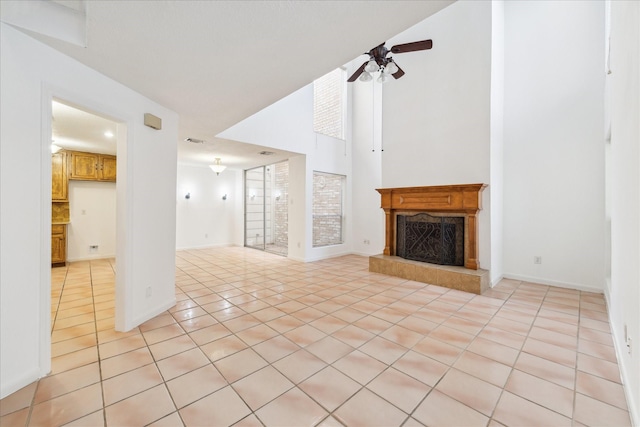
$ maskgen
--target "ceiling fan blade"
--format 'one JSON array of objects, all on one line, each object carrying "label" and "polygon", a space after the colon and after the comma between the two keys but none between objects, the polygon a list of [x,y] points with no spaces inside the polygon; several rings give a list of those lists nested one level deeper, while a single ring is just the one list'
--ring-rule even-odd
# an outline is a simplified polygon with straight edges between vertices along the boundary
[{"label": "ceiling fan blade", "polygon": [[399,53],[403,53],[424,50],[431,49],[433,44],[431,39],[426,40],[408,43],[398,45],[394,45],[390,50],[393,54]]},{"label": "ceiling fan blade", "polygon": [[399,70],[392,74],[392,76],[396,79],[398,79],[402,77],[405,73],[397,64],[397,63],[394,62],[396,66],[398,69]]},{"label": "ceiling fan blade", "polygon": [[364,70],[365,66],[367,65],[368,61],[365,61],[351,76],[347,81],[348,82],[353,82],[361,75]]}]

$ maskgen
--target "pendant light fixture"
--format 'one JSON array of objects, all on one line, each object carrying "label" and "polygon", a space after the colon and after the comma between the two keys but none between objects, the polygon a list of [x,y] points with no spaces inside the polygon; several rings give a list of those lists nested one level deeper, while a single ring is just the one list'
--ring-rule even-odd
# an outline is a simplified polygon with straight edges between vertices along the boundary
[{"label": "pendant light fixture", "polygon": [[217,174],[215,175],[218,175],[226,169],[226,166],[221,165],[220,161],[222,160],[219,158],[215,158],[214,164],[208,166]]}]

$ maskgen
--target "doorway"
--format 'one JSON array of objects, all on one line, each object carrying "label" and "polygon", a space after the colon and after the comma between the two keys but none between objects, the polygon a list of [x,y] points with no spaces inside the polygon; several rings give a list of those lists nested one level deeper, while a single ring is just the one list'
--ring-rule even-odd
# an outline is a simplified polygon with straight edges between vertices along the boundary
[{"label": "doorway", "polygon": [[51,199],[52,263],[50,287],[51,297],[51,321],[52,365],[63,363],[75,354],[98,344],[101,332],[113,331],[115,327],[116,239],[116,153],[119,136],[125,133],[124,125],[84,108],[54,97],[51,103],[52,120],[51,124],[52,186]]},{"label": "doorway", "polygon": [[245,246],[284,256],[288,255],[288,199],[289,165],[287,161],[245,170]]}]

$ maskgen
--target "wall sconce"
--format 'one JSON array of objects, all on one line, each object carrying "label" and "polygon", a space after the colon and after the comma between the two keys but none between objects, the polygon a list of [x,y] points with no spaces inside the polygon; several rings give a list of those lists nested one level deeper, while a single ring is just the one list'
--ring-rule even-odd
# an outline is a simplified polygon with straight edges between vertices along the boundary
[{"label": "wall sconce", "polygon": [[222,200],[225,200],[226,202],[227,198],[227,194],[225,194],[222,196]]},{"label": "wall sconce", "polygon": [[281,197],[281,193],[279,191],[275,193],[275,200],[278,201],[279,201]]},{"label": "wall sconce", "polygon": [[253,200],[255,197],[255,193],[251,193],[250,195],[250,199]]},{"label": "wall sconce", "polygon": [[189,192],[185,195],[185,199],[190,199],[191,195],[190,197],[190,192]]}]

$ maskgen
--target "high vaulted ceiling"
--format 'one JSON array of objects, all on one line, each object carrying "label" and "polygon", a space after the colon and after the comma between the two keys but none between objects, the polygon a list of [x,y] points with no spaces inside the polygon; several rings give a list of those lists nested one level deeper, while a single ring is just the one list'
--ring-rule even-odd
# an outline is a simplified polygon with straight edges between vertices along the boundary
[{"label": "high vaulted ceiling", "polygon": [[[179,138],[179,157],[186,162],[212,163],[213,159],[235,151],[250,151],[234,142],[216,139],[215,135],[311,82],[335,68],[349,62],[380,43],[428,17],[450,4],[451,0],[409,1],[285,1],[112,1],[93,0],[77,3],[87,9],[87,48],[80,47],[41,35],[32,35],[49,45],[178,113],[180,117]],[[230,167],[252,166],[252,150]],[[195,145],[182,142],[188,137],[206,140],[205,144]]]}]

